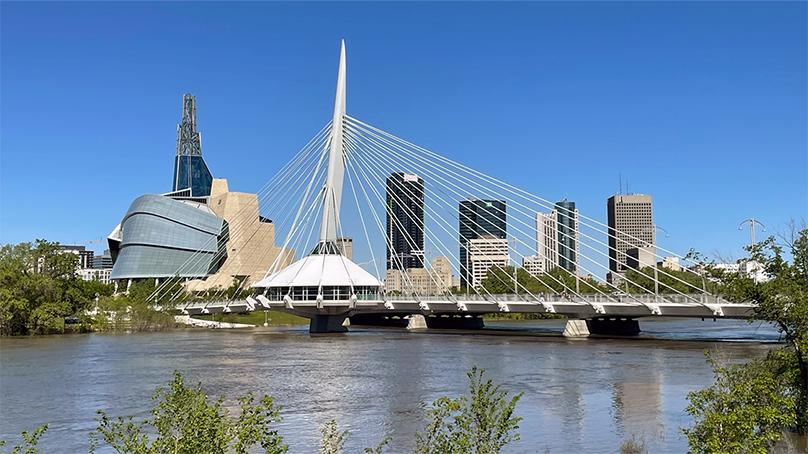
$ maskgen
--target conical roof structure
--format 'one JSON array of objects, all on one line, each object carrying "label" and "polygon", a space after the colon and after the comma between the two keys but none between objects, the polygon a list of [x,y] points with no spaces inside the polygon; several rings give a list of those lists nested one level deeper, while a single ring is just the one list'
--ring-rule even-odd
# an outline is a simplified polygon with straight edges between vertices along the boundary
[{"label": "conical roof structure", "polygon": [[283,269],[263,279],[253,286],[259,288],[300,287],[381,287],[381,283],[377,278],[341,254],[314,254],[303,258]]}]

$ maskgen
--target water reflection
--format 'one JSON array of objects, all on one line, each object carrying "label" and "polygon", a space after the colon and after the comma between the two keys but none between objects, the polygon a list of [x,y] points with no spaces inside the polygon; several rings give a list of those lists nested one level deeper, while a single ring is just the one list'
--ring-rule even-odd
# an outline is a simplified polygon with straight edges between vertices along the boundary
[{"label": "water reflection", "polygon": [[415,433],[424,421],[421,404],[445,395],[456,395],[466,390],[466,373],[473,364],[484,368],[506,388],[525,393],[517,411],[522,418],[521,439],[508,452],[615,452],[631,434],[645,439],[651,452],[686,452],[686,443],[679,428],[690,423],[685,411],[687,392],[710,384],[713,376],[702,355],[705,349],[718,348],[739,359],[764,355],[769,346],[758,342],[720,343],[708,339],[729,333],[733,338],[759,341],[777,339],[777,332],[739,322],[703,326],[700,321],[653,323],[641,339],[568,340],[543,334],[564,329],[556,321],[500,326],[521,331],[472,335],[409,332],[397,330],[357,330],[347,335],[310,336],[304,329],[262,329],[240,332],[189,330],[126,336],[87,335],[0,340],[0,438],[6,439],[46,421],[52,424],[42,446],[54,452],[83,452],[97,409],[103,408],[115,415],[146,415],[154,387],[166,383],[176,368],[193,381],[201,381],[209,394],[234,396],[251,391],[271,394],[284,408],[281,429],[293,452],[316,452],[319,425],[333,418],[352,432],[347,452],[358,452],[389,434],[393,437],[392,452],[411,452]]}]

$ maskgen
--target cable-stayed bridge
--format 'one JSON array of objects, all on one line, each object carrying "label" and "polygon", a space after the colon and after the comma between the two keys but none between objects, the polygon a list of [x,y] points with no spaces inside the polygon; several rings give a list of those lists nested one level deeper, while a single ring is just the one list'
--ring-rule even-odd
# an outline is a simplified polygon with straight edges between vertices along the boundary
[{"label": "cable-stayed bridge", "polygon": [[[154,298],[189,315],[279,309],[311,318],[311,332],[343,331],[345,318],[384,319],[407,317],[434,326],[480,327],[482,314],[497,312],[564,314],[573,320],[573,330],[633,334],[639,331],[636,317],[750,317],[754,306],[751,302],[731,302],[709,292],[709,281],[697,268],[683,267],[684,273],[657,266],[657,258],[674,255],[687,264],[688,259],[656,245],[654,231],[619,231],[564,204],[554,203],[346,114],[346,49],[342,42],[333,117],[258,193],[263,213],[285,231],[281,253],[259,282],[240,282],[236,291],[222,289],[205,295],[203,299],[164,282],[155,289]],[[633,260],[639,272],[622,274],[619,281],[598,277],[615,270],[609,259],[625,264]],[[228,225],[230,240],[251,231],[247,225]],[[642,251],[644,257],[628,254],[626,245]],[[243,294],[250,289],[248,297],[232,299],[225,294]],[[365,259],[360,266],[348,256]],[[460,276],[460,286],[454,285],[452,276]],[[193,256],[182,267],[194,266]],[[248,253],[258,255],[267,252],[256,249]]]}]

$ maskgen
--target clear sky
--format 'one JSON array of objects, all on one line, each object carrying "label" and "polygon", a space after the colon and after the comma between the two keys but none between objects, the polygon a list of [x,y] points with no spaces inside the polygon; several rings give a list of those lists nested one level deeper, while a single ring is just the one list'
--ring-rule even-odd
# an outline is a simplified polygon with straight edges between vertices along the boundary
[{"label": "clear sky", "polygon": [[229,178],[231,190],[254,192],[331,117],[339,38],[348,42],[348,113],[551,200],[567,197],[577,202],[582,213],[606,221],[605,199],[617,191],[620,173],[631,191],[653,194],[656,222],[671,234],[660,243],[682,253],[692,247],[738,258],[749,234],[737,230],[741,219],[757,217],[773,231],[782,229],[790,218],[808,218],[807,3],[685,2],[359,4],[209,3],[4,3],[0,4],[2,151],[0,182],[0,243],[46,238],[76,244],[106,237],[137,195],[170,191],[176,131],[184,91],[196,94],[204,155],[215,176]]}]

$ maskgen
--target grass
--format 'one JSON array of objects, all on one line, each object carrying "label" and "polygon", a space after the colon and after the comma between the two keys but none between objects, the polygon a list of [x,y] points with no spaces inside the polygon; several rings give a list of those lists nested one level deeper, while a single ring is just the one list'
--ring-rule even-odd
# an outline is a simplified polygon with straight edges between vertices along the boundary
[{"label": "grass", "polygon": [[[194,318],[234,323],[252,324],[258,326],[263,326],[265,319],[265,311],[256,311],[243,314],[222,314],[200,315],[194,316]],[[268,311],[268,326],[279,326],[302,325],[310,323],[308,319],[284,312],[276,311]]]}]

